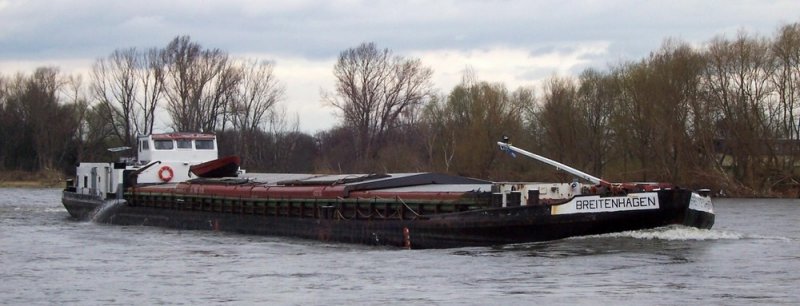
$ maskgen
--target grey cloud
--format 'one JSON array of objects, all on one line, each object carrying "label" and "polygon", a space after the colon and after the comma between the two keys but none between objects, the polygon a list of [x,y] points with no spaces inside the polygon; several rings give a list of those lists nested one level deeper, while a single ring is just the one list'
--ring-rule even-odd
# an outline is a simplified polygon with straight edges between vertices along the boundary
[{"label": "grey cloud", "polygon": [[609,57],[645,55],[667,37],[682,37],[688,40],[705,40],[731,27],[749,27],[764,34],[771,34],[782,17],[791,23],[800,4],[790,1],[731,3],[724,1],[672,1],[668,3],[631,1],[460,1],[408,2],[398,1],[336,2],[325,1],[278,4],[265,4],[259,1],[164,2],[160,1],[84,1],[66,3],[46,1],[13,2],[0,11],[0,58],[39,58],[65,56],[99,57],[117,48],[164,46],[173,36],[187,34],[205,46],[223,49],[233,53],[281,53],[313,58],[333,57],[340,51],[364,41],[372,41],[398,52],[435,49],[452,49],[467,50],[501,45],[518,48],[530,48],[533,55],[543,52],[569,52],[569,43],[584,41],[613,41]]}]

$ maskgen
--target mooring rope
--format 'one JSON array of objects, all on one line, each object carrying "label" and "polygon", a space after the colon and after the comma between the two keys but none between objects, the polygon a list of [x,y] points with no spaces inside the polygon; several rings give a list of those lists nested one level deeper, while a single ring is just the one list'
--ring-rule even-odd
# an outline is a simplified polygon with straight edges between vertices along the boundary
[{"label": "mooring rope", "polygon": [[344,217],[341,213],[339,209],[337,208],[335,211],[337,216],[337,220],[348,220],[348,218]]},{"label": "mooring rope", "polygon": [[404,206],[416,216],[414,217],[420,217],[421,215],[416,212],[409,206],[398,196],[396,197],[403,205]]}]

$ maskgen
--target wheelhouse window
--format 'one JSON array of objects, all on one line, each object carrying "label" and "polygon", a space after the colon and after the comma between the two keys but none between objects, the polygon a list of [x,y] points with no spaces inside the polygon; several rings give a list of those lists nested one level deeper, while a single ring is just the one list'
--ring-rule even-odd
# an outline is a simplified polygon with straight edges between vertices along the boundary
[{"label": "wheelhouse window", "polygon": [[148,149],[149,151],[149,142],[146,140],[142,140],[140,146],[141,150],[147,151]]},{"label": "wheelhouse window", "polygon": [[192,140],[188,139],[180,139],[178,140],[177,141],[177,148],[180,149],[192,149]]},{"label": "wheelhouse window", "polygon": [[157,150],[172,150],[174,146],[173,145],[173,141],[171,140],[154,140],[154,148]]},{"label": "wheelhouse window", "polygon": [[214,144],[213,140],[197,140],[196,139],[195,144],[196,149],[201,150],[213,150],[214,148]]}]

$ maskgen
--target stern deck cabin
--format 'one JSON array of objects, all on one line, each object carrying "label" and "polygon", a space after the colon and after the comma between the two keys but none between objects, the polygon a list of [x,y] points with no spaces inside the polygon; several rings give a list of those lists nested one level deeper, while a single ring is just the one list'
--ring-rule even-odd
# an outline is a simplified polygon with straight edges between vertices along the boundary
[{"label": "stern deck cabin", "polygon": [[119,191],[126,175],[135,171],[139,171],[137,184],[182,182],[194,178],[189,171],[190,166],[213,160],[218,158],[217,142],[215,135],[198,133],[166,133],[160,134],[144,135],[137,137],[137,158],[131,161],[123,162],[81,162],[77,168],[76,178],[73,183],[76,193],[106,197],[112,197]]}]

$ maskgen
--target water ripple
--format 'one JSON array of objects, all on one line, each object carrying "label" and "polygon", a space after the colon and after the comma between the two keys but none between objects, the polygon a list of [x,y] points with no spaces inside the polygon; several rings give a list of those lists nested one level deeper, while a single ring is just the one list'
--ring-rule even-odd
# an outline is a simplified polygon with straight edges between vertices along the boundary
[{"label": "water ripple", "polygon": [[796,201],[756,202],[726,200],[715,206],[718,225],[712,230],[675,227],[495,247],[407,251],[388,248],[320,242],[299,239],[253,236],[201,231],[185,231],[139,226],[116,226],[71,221],[59,203],[60,190],[0,190],[0,300],[5,304],[85,304],[89,305],[208,304],[267,304],[286,305],[351,304],[415,304],[426,305],[591,304],[669,304],[800,304],[794,288],[800,281],[800,245],[796,217],[800,212]]}]

